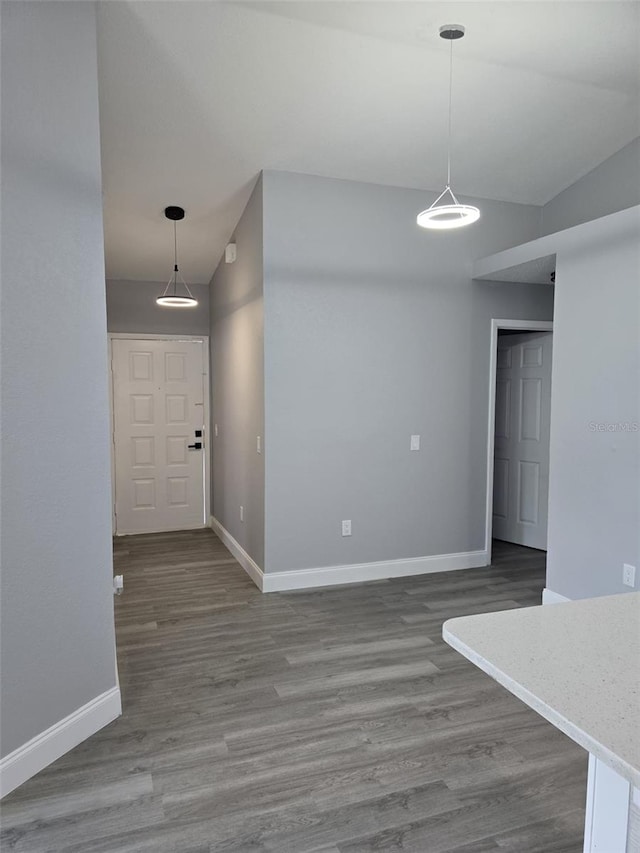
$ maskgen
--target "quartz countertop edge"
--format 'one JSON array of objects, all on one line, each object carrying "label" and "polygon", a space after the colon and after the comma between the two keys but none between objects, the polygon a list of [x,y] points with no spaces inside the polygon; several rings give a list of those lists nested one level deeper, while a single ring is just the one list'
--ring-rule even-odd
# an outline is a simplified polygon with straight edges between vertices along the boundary
[{"label": "quartz countertop edge", "polygon": [[[495,643],[510,643],[509,630],[501,632],[501,618],[506,614],[524,614],[553,608],[559,617],[559,608],[573,608],[575,613],[576,606],[597,599],[591,599],[516,610],[504,611],[453,618],[443,623],[443,639],[453,648],[565,734],[638,788],[640,788],[640,766],[636,766],[604,744],[585,726],[578,724],[569,717],[566,709],[560,710],[552,705],[527,684],[527,668],[530,664],[531,652],[523,652],[520,667],[521,673],[508,672],[490,659],[491,655],[486,648],[488,643],[486,636],[477,645],[486,647],[480,651],[473,647],[473,640],[463,639],[458,635],[457,628],[463,636],[466,628],[482,625],[485,629],[490,626],[495,632]],[[636,598],[640,607],[640,593],[623,595]],[[628,673],[632,690],[634,686],[634,673]],[[635,631],[632,624],[629,631]],[[531,620],[529,615],[524,621]],[[553,661],[548,666],[553,668]]]}]

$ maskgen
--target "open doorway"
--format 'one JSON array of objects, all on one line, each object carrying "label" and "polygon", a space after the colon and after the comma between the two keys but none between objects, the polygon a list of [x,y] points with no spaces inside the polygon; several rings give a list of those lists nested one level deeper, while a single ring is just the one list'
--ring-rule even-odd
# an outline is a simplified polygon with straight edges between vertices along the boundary
[{"label": "open doorway", "polygon": [[549,433],[551,390],[552,336],[553,325],[551,321],[501,320],[493,319],[491,338],[487,464],[486,526],[486,549],[490,563],[493,539],[546,551],[549,466]]}]

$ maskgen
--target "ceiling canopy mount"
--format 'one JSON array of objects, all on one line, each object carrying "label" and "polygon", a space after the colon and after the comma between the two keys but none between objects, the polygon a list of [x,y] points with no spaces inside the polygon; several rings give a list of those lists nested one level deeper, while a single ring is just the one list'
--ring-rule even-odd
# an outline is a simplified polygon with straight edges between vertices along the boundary
[{"label": "ceiling canopy mount", "polygon": [[465,33],[465,27],[457,24],[442,25],[439,30],[440,37],[446,40],[457,40],[463,37]]},{"label": "ceiling canopy mount", "polygon": [[167,219],[174,221],[179,221],[185,218],[185,211],[182,207],[176,206],[167,206],[164,212]]}]

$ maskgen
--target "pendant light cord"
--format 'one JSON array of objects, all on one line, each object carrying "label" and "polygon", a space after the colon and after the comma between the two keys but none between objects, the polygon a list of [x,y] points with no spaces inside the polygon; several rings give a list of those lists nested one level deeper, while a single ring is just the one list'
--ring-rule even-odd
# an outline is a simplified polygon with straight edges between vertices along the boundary
[{"label": "pendant light cord", "polygon": [[177,259],[177,225],[175,219],[174,221],[174,264],[177,271],[178,264]]},{"label": "pendant light cord", "polygon": [[174,225],[174,296],[177,292],[177,275],[178,271],[177,252],[177,225],[175,219],[173,223]]},{"label": "pendant light cord", "polygon": [[447,157],[447,187],[450,187],[451,181],[451,142],[452,120],[452,73],[453,61],[452,57],[453,51],[453,38],[450,41],[450,63],[449,86],[448,122],[448,134]]}]

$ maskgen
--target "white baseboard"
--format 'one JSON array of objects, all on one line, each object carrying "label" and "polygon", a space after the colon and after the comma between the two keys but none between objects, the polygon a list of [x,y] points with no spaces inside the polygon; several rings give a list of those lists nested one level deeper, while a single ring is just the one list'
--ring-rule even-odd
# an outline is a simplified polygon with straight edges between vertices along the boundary
[{"label": "white baseboard", "polygon": [[267,572],[263,578],[263,592],[292,590],[378,580],[481,567],[487,565],[487,556],[486,551],[469,552],[357,564],[332,566],[281,572]]},{"label": "white baseboard", "polygon": [[487,565],[488,559],[486,550],[396,560],[333,566],[277,572],[264,572],[221,524],[218,520],[212,517],[210,525],[262,592],[286,591],[352,583],[481,567]]},{"label": "white baseboard", "polygon": [[121,697],[119,687],[114,687],[94,699],[15,750],[0,761],[0,798],[6,795],[57,759],[121,715]]},{"label": "white baseboard", "polygon": [[561,603],[572,600],[550,589],[545,587],[542,593],[542,605]]},{"label": "white baseboard", "polygon": [[263,583],[264,574],[262,569],[258,565],[227,530],[222,525],[215,517],[210,516],[210,526],[229,550],[259,589],[264,592]]}]

